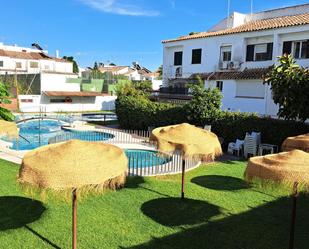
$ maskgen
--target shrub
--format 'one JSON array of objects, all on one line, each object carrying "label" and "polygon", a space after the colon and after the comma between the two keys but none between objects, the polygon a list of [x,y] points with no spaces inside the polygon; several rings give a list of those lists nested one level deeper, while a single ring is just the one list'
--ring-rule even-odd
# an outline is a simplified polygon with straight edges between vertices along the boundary
[{"label": "shrub", "polygon": [[203,86],[197,85],[191,85],[190,89],[191,87],[193,97],[191,101],[187,103],[184,107],[186,115],[188,122],[195,124],[199,126],[203,126],[211,122],[217,118],[221,111],[221,104],[222,94],[217,88],[213,89],[207,88],[205,90]]},{"label": "shrub", "polygon": [[294,59],[291,55],[285,55],[279,58],[279,65],[273,66],[271,72],[266,76],[265,83],[270,84],[273,95],[274,102],[279,105],[279,109],[278,116],[284,118],[288,120],[299,120],[303,121],[303,122],[309,118],[309,107],[308,109],[309,101],[308,95],[309,89],[309,70],[304,68],[299,67]]},{"label": "shrub", "polygon": [[251,131],[261,132],[262,134],[261,138],[263,143],[271,143],[280,146],[286,137],[309,133],[309,125],[305,124],[301,122],[281,120],[268,118],[263,118],[259,117],[255,114],[231,112],[221,112],[219,117],[211,123],[213,132],[224,139],[224,143],[225,147],[229,142],[235,141],[238,137],[238,139],[244,139],[246,132],[253,132]]},{"label": "shrub", "polygon": [[150,127],[154,127],[163,126],[171,124],[175,124],[185,122],[185,116],[182,107],[171,105],[173,104],[151,102],[147,97],[140,95],[134,96],[130,96],[119,96],[116,102],[116,113],[118,117],[119,123],[122,128],[129,129],[147,130],[149,126]]}]

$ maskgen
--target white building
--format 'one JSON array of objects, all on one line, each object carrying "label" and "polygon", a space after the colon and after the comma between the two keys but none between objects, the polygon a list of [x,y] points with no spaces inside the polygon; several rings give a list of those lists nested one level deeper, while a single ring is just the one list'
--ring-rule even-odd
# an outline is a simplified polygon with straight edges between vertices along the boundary
[{"label": "white building", "polygon": [[102,63],[99,64],[98,70],[103,73],[109,72],[114,75],[122,75],[133,81],[144,81],[148,80],[152,82],[153,88],[153,90],[158,90],[160,85],[162,85],[162,80],[158,80],[157,78],[157,74],[156,72],[152,72],[146,68],[141,66],[136,62],[134,62],[132,66],[118,66],[113,64],[111,65],[106,65]]},{"label": "white building", "polygon": [[276,116],[278,109],[272,99],[269,86],[263,85],[262,79],[269,67],[277,62],[277,57],[285,53],[291,54],[297,59],[297,63],[305,67],[309,67],[309,4],[300,5],[250,14],[234,13],[207,31],[184,36],[174,39],[163,41],[164,56],[163,61],[163,85],[183,87],[194,75],[199,74],[205,81],[205,87],[217,87],[223,92],[223,109],[235,111],[239,110],[245,112],[256,112],[263,115]]},{"label": "white building", "polygon": [[[29,82],[18,82],[26,88],[24,94],[18,96],[19,100],[19,107],[22,112],[37,112],[43,109],[45,112],[66,111],[82,111],[93,110],[114,109],[114,103],[115,97],[109,96],[105,94],[93,92],[81,92],[81,84],[78,80],[78,74],[73,73],[73,63],[60,58],[59,56],[53,57],[48,55],[47,51],[37,49],[14,46],[10,46],[0,43],[0,76],[4,77],[14,75],[18,78],[23,78],[20,76],[30,77]],[[31,91],[35,83],[36,85],[35,90]]]}]

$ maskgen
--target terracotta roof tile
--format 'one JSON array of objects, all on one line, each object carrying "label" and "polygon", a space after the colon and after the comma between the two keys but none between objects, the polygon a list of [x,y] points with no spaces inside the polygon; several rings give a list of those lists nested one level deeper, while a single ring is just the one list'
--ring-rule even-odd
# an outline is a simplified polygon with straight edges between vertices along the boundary
[{"label": "terracotta roof tile", "polygon": [[242,71],[229,71],[217,72],[200,74],[194,74],[190,76],[190,78],[194,78],[198,75],[203,79],[206,80],[245,80],[262,79],[270,70],[270,68],[261,68],[247,69],[247,68]]},{"label": "terracotta roof tile", "polygon": [[26,52],[12,51],[0,49],[0,56],[13,58],[20,59],[39,60],[44,60],[42,59],[49,60],[54,60],[60,62],[67,62],[66,60],[59,58],[52,57],[42,52]]},{"label": "terracotta roof tile", "polygon": [[161,42],[166,43],[177,41],[195,39],[217,36],[233,34],[245,32],[250,32],[263,30],[281,28],[293,26],[304,25],[309,24],[309,13],[304,13],[306,14],[302,14],[290,16],[286,16],[268,19],[253,21],[247,23],[234,28],[227,29],[213,32],[201,32],[193,35],[183,36],[175,39],[165,40]]},{"label": "terracotta roof tile", "polygon": [[46,96],[53,97],[88,97],[105,96],[110,96],[109,94],[96,92],[75,92],[69,91],[43,91],[43,92]]}]

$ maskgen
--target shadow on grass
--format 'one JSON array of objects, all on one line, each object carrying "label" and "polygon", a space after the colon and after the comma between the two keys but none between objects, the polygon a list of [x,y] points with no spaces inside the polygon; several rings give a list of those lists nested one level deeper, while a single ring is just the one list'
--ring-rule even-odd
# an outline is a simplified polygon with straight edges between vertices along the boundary
[{"label": "shadow on grass", "polygon": [[125,188],[134,189],[141,187],[141,185],[145,183],[145,181],[143,177],[137,176],[128,176],[126,179]]},{"label": "shadow on grass", "polygon": [[145,183],[145,181],[143,177],[135,176],[129,176],[131,177],[127,177],[126,181],[125,188],[134,189],[140,188],[154,193],[158,195],[164,196],[167,197],[171,197],[168,195],[155,190],[148,188],[144,186],[141,185]]},{"label": "shadow on grass", "polygon": [[207,175],[203,176],[199,176],[192,179],[191,178],[191,182],[203,187],[216,190],[222,190],[231,191],[245,189],[249,189],[250,185],[241,179],[233,177],[228,176],[214,175]]},{"label": "shadow on grass", "polygon": [[45,237],[40,234],[36,231],[29,227],[29,226],[26,225],[23,227],[33,234],[38,237],[46,243],[50,245],[52,247],[56,249],[61,249],[61,248],[49,240]]},{"label": "shadow on grass", "polygon": [[[291,197],[284,197],[252,209],[249,211],[236,215],[230,216],[226,218],[184,230],[175,234],[160,238],[155,238],[143,244],[131,247],[129,249],[155,249],[159,248],[170,249],[172,248],[183,249],[193,248],[214,249],[281,249],[288,248],[292,201]],[[295,235],[295,248],[300,249],[308,249],[309,235],[308,229],[309,223],[309,200],[308,196],[300,196],[298,200],[297,208],[297,215]],[[165,207],[157,207],[163,209]]]},{"label": "shadow on grass", "polygon": [[195,200],[191,199],[169,198],[161,198],[147,201],[141,206],[141,210],[144,214],[152,219],[157,222],[163,225],[168,226],[190,225],[199,224],[208,220],[212,217],[219,214],[219,208],[216,206],[208,203],[204,201]]},{"label": "shadow on grass", "polygon": [[17,196],[2,196],[0,199],[0,231],[11,229],[15,229],[20,228],[35,221],[39,219],[45,210],[45,208],[41,202],[39,201]]}]

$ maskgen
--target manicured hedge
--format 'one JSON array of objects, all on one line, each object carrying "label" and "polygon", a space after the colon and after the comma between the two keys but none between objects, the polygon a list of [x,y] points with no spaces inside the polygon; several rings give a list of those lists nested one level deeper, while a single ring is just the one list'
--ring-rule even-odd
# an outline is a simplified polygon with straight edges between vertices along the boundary
[{"label": "manicured hedge", "polygon": [[171,104],[163,103],[152,102],[143,96],[122,96],[117,99],[116,104],[116,114],[117,114],[120,126],[125,129],[131,129],[146,130],[150,127],[156,127],[179,123],[186,122],[186,119],[183,111],[183,107],[179,106],[175,106]]},{"label": "manicured hedge", "polygon": [[[302,134],[309,133],[309,125],[300,122],[280,120],[268,118],[260,118],[255,114],[251,114],[235,112],[225,112],[220,112],[213,120],[209,120],[204,125],[212,125],[212,131],[224,139],[224,147],[226,147],[228,143],[245,137],[246,132],[250,132],[254,131],[262,133],[262,142],[274,144],[280,146],[286,137]],[[152,102],[143,96],[122,96],[116,100],[116,111],[120,125],[123,129],[133,129],[146,130],[150,127],[156,127],[187,122],[189,122],[187,117],[188,113],[185,109],[187,105],[181,106],[176,106],[171,104]],[[194,125],[198,125],[202,122],[200,122]]]},{"label": "manicured hedge", "polygon": [[280,146],[286,137],[304,134],[309,132],[309,125],[300,122],[280,120],[276,119],[268,118],[261,118],[254,114],[239,113],[227,112],[222,112],[220,116],[216,121],[212,122],[212,131],[225,140],[225,147],[228,142],[234,141],[238,138],[239,139],[244,139],[246,132],[253,132],[251,131],[261,132],[262,136],[261,137],[263,143],[267,143],[274,144]]}]

